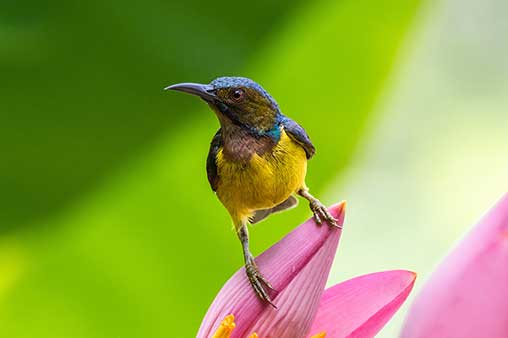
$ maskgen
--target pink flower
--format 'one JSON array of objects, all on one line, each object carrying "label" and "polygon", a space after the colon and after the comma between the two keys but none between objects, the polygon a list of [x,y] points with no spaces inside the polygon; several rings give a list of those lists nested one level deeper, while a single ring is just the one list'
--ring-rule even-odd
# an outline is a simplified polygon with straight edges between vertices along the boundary
[{"label": "pink flower", "polygon": [[[236,272],[224,286],[210,307],[201,325],[197,337],[220,337],[303,338],[313,334],[317,337],[358,337],[366,338],[373,337],[388,321],[404,301],[413,287],[416,275],[410,271],[396,270],[370,274],[352,279],[325,290],[324,289],[342,230],[324,225],[318,227],[312,219],[300,226],[259,256],[256,260],[261,272],[272,284],[275,290],[271,295],[277,306],[277,310],[258,299],[245,278],[243,268]],[[345,206],[345,202],[331,207],[330,211],[343,225]]]},{"label": "pink flower", "polygon": [[408,338],[504,338],[508,337],[508,194],[505,195],[483,218],[445,259],[433,274],[417,297],[409,312],[401,337]]}]

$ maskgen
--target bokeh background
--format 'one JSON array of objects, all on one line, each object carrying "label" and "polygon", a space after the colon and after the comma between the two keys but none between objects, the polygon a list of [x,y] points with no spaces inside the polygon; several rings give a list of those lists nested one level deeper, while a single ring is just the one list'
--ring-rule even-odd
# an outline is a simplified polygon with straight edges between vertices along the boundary
[{"label": "bokeh background", "polygon": [[[201,1],[66,0],[3,0],[0,9],[0,337],[29,338],[193,337],[214,295],[232,272],[242,265],[241,251],[227,214],[208,187],[204,168],[208,144],[219,124],[203,103],[190,97],[161,91],[166,85],[183,81],[206,82],[220,75],[241,75],[253,78],[271,92],[286,113],[305,126],[319,152],[309,164],[308,183],[325,203],[348,199],[346,227],[329,280],[330,285],[356,275],[385,269],[404,268],[419,272],[418,288],[457,239],[508,189],[508,3],[503,0],[384,0],[254,1],[247,3],[229,0]],[[273,217],[251,229],[253,251],[259,253],[311,215],[304,202],[299,208]],[[396,337],[407,305],[382,332],[379,337]]]}]

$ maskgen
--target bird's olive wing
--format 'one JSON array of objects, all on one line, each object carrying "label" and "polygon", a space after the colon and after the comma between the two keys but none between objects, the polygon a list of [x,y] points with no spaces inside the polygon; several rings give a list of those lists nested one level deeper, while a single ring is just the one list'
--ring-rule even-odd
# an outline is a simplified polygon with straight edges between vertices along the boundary
[{"label": "bird's olive wing", "polygon": [[214,136],[211,142],[209,151],[207,159],[206,167],[208,180],[213,191],[217,191],[218,179],[219,179],[216,160],[219,149],[223,146],[222,138],[221,133],[221,129],[219,129]]},{"label": "bird's olive wing", "polygon": [[282,126],[290,138],[302,146],[305,150],[307,159],[309,159],[313,156],[315,152],[315,148],[312,143],[309,137],[303,127],[301,127],[298,123],[287,117],[284,117],[281,122]]}]

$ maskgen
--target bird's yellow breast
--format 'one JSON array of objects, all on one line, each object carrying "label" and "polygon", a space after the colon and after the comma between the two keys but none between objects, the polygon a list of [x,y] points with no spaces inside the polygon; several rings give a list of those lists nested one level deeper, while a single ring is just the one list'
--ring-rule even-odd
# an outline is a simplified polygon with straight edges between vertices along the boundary
[{"label": "bird's yellow breast", "polygon": [[287,199],[293,193],[300,189],[305,187],[305,179],[307,163],[305,151],[299,144],[295,142],[282,130],[279,142],[271,149],[261,155],[254,153],[249,161],[236,161],[227,159],[223,153],[223,149],[219,150],[216,160],[219,180],[216,192],[218,197],[230,213],[235,222],[249,216],[256,210],[271,208]]}]

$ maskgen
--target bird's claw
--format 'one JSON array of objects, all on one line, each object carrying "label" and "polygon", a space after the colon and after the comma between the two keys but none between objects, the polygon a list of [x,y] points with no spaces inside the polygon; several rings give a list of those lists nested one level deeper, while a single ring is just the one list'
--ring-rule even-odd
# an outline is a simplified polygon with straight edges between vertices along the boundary
[{"label": "bird's claw", "polygon": [[317,200],[314,200],[309,203],[311,209],[316,223],[320,225],[325,221],[331,226],[336,227],[342,230],[342,226],[338,224],[338,222],[329,212],[326,207]]},{"label": "bird's claw", "polygon": [[265,288],[265,286],[273,291],[274,289],[272,286],[261,274],[255,263],[254,258],[250,258],[246,263],[245,268],[248,279],[254,290],[260,299],[270,304],[272,307],[277,308],[272,301]]}]

